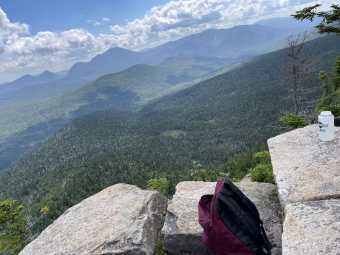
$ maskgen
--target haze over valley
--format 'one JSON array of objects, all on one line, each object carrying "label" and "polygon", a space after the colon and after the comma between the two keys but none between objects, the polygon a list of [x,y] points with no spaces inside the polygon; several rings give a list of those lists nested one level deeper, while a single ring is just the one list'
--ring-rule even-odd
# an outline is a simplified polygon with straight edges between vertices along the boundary
[{"label": "haze over valley", "polygon": [[[319,70],[333,71],[335,57],[340,55],[340,37],[335,35],[321,35],[313,28],[317,22],[298,22],[287,16],[310,2],[276,4],[270,1],[262,1],[261,10],[245,6],[252,14],[242,9],[243,1],[234,1],[234,7],[226,1],[197,1],[197,7],[193,0],[183,1],[160,1],[157,7],[155,1],[146,1],[144,15],[137,11],[124,23],[109,26],[115,34],[109,37],[108,24],[111,20],[106,16],[86,18],[86,24],[98,30],[72,30],[68,24],[60,23],[64,30],[51,33],[53,39],[39,49],[35,48],[45,34],[38,30],[35,35],[29,35],[29,26],[23,21],[11,21],[5,7],[0,5],[0,58],[1,66],[0,103],[0,200],[14,199],[25,205],[27,212],[34,218],[40,218],[40,209],[47,205],[50,211],[32,229],[33,233],[38,234],[71,206],[109,186],[119,183],[129,183],[145,189],[149,179],[167,178],[170,197],[174,193],[176,183],[190,179],[190,174],[198,165],[216,180],[222,172],[236,179],[242,178],[250,166],[244,165],[240,171],[238,163],[252,159],[254,152],[267,149],[267,139],[286,131],[278,119],[283,115],[295,111],[287,81],[291,74],[288,68],[291,60],[287,55],[287,37],[308,32],[302,56],[314,48],[309,66],[312,71],[308,79],[301,81],[307,89],[321,84],[318,75]],[[316,102],[322,96],[322,90],[308,95],[308,100]],[[57,49],[69,34],[74,39],[72,48],[70,38],[65,49]],[[84,32],[84,42],[77,41],[76,37]],[[96,11],[101,15],[108,14],[102,7]],[[161,17],[168,19],[168,24],[162,23]],[[84,15],[92,13],[83,7]],[[186,5],[192,12],[182,10]],[[55,29],[47,18],[46,23]],[[174,22],[174,16],[182,20]],[[122,2],[121,9],[127,8]],[[193,11],[200,10],[200,15]]]}]

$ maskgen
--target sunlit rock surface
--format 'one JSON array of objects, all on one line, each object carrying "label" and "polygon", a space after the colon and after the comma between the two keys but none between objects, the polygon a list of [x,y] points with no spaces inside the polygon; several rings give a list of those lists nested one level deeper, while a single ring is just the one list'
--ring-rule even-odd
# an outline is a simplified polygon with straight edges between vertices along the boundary
[{"label": "sunlit rock surface", "polygon": [[319,141],[319,126],[315,124],[286,133],[272,138],[268,140],[268,144],[271,156],[275,178],[281,203],[284,208],[285,216],[282,240],[282,249],[284,255],[300,254],[319,254],[336,255],[340,254],[340,143],[340,127],[335,127],[335,140],[327,142]]},{"label": "sunlit rock surface", "polygon": [[117,184],[106,189],[93,196],[86,199],[69,209],[52,224],[44,230],[38,238],[24,248],[20,255],[77,255],[94,254],[98,255],[121,254],[153,255],[155,245],[159,238],[160,232],[163,225],[166,211],[167,199],[156,191],[148,191],[142,190],[134,186],[125,184]]},{"label": "sunlit rock surface", "polygon": [[284,206],[289,203],[325,199],[340,196],[340,127],[335,127],[335,140],[328,142],[324,142],[318,139],[319,126],[317,124],[294,130],[272,138],[268,140],[268,144],[270,152],[276,183],[278,187],[279,197],[281,202]]}]

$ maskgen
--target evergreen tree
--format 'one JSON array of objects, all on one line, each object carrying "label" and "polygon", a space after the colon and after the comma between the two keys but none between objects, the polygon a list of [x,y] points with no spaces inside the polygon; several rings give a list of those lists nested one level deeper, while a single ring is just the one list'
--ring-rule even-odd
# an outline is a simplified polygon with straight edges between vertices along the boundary
[{"label": "evergreen tree", "polygon": [[316,17],[321,18],[322,18],[322,21],[314,28],[317,28],[320,34],[327,33],[327,34],[331,33],[335,33],[340,36],[340,6],[338,5],[332,4],[331,6],[331,10],[327,11],[317,11],[317,8],[321,6],[321,4],[316,4],[316,5],[304,8],[304,9],[296,12],[296,14],[292,15],[296,20],[308,20],[313,21]]},{"label": "evergreen tree", "polygon": [[6,200],[1,202],[0,203],[0,251],[10,251],[14,253],[14,254],[18,254],[28,242],[29,236],[29,232],[26,226],[26,219],[21,213],[24,207],[20,205],[17,205],[17,200]]},{"label": "evergreen tree", "polygon": [[323,93],[321,101],[318,105],[317,107],[317,111],[330,110],[336,116],[340,116],[340,57],[337,57],[335,63],[335,67],[332,74],[331,72],[320,71],[319,76],[320,80],[322,81],[322,85],[324,89],[324,93]]},{"label": "evergreen tree", "polygon": [[[322,82],[322,84],[324,91],[321,102],[318,105],[316,110],[319,111],[326,110],[330,110],[334,115],[339,116],[340,114],[340,107],[339,103],[340,95],[340,57],[336,57],[335,66],[333,73],[322,71],[319,73],[319,77]],[[323,20],[314,28],[317,28],[320,34],[328,33],[326,34],[334,33],[340,37],[340,5],[332,4],[329,11],[316,11],[322,4],[316,4],[316,5],[304,8],[304,9],[296,12],[296,14],[292,15],[296,20],[308,20],[313,21],[317,17]]]}]

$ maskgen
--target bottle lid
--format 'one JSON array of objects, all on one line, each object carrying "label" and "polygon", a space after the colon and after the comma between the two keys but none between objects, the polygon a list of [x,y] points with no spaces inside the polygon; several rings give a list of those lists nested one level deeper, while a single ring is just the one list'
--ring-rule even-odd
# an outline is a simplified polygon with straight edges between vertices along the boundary
[{"label": "bottle lid", "polygon": [[320,114],[320,116],[324,116],[324,117],[328,116],[332,116],[332,112],[330,111],[322,111]]}]

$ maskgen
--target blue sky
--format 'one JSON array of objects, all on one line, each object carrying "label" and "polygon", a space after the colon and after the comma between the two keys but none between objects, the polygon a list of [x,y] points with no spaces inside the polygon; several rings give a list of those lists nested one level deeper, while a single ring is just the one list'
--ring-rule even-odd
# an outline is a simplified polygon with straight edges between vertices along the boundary
[{"label": "blue sky", "polygon": [[[155,6],[167,4],[168,0],[96,0],[42,0],[0,0],[0,6],[12,22],[27,23],[30,27],[30,33],[35,34],[41,31],[64,31],[76,28],[83,28],[94,34],[110,32],[109,25],[124,25],[128,22],[143,17],[145,13]],[[103,17],[109,19],[108,21],[102,21]]]},{"label": "blue sky", "polygon": [[[228,28],[236,25],[251,24],[262,19],[288,16],[296,11],[316,3],[309,0],[294,1],[286,0],[144,0],[6,0],[0,0],[0,83],[13,80],[25,74],[37,74],[47,69],[54,72],[69,69],[75,62],[88,61],[97,54],[102,53],[112,47],[121,47],[133,50],[140,50],[144,48],[154,47],[163,43],[211,28]],[[319,1],[324,7],[329,7],[333,2],[329,0]]]}]

